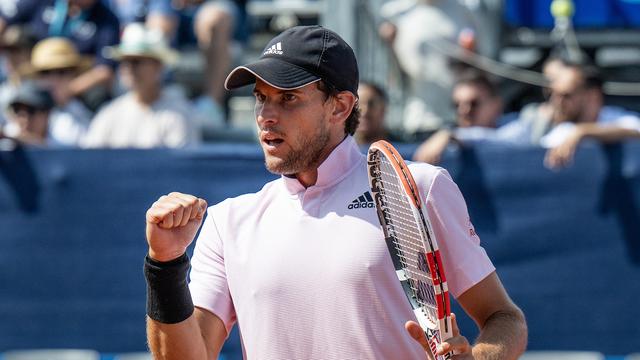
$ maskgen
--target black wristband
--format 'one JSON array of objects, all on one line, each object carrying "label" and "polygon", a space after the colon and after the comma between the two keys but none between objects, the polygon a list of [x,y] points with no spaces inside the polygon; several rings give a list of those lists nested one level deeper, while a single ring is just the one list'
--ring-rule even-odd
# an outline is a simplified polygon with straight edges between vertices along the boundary
[{"label": "black wristband", "polygon": [[147,284],[147,302],[146,307],[147,315],[152,319],[162,323],[171,324],[178,323],[185,320],[193,314],[194,307],[187,282],[187,276],[190,263],[189,258],[186,253],[178,258],[167,262],[156,261],[148,256],[145,257],[144,272]]}]

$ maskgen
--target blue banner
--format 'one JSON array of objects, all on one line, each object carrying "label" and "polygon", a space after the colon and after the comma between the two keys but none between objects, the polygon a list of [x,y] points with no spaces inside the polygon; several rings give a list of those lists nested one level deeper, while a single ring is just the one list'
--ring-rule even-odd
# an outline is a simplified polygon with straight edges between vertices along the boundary
[{"label": "blue banner", "polygon": [[[259,190],[264,183],[276,177],[265,170],[261,150],[252,145],[218,145],[196,150],[17,150],[0,154],[0,349],[77,347],[109,352],[144,351],[145,287],[141,266],[147,249],[144,234],[145,211],[159,195],[174,191],[196,194],[213,204],[225,198]],[[636,306],[640,293],[640,145],[610,146],[583,146],[571,168],[554,172],[543,167],[543,149],[487,146],[447,152],[443,164],[455,178],[467,200],[472,220],[511,297],[526,313],[530,329],[530,349],[591,350],[617,354],[640,351],[640,307]],[[464,334],[473,339],[476,326],[457,309]],[[240,346],[235,335],[226,349],[228,354],[240,354]],[[416,146],[406,144],[399,149],[409,156]]]}]

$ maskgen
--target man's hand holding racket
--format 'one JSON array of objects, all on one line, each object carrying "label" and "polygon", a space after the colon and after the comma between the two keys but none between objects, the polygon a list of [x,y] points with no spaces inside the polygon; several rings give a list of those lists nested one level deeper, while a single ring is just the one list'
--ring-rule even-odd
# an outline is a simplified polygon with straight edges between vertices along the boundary
[{"label": "man's hand holding racket", "polygon": [[[436,355],[443,355],[450,352],[454,354],[452,358],[456,360],[470,359],[474,359],[471,346],[466,338],[460,334],[460,331],[457,325],[455,314],[451,313],[452,337],[443,341],[439,347]],[[430,354],[429,345],[424,329],[422,329],[418,323],[414,321],[409,321],[404,325],[411,337],[415,339],[425,350],[426,352]]]},{"label": "man's hand holding racket", "polygon": [[207,201],[191,195],[174,192],[159,198],[148,210],[146,214],[146,235],[149,246],[149,255],[152,259],[163,262],[175,259],[182,255],[193,240],[201,224],[207,209]]}]

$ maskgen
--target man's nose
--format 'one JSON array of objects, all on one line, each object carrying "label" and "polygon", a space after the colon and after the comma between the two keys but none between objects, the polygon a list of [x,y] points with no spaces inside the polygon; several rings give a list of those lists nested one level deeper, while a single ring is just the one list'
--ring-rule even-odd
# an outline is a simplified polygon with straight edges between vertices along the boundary
[{"label": "man's nose", "polygon": [[261,126],[276,123],[278,118],[278,113],[274,104],[268,101],[265,101],[261,103],[256,103],[255,110],[255,115],[257,123]]}]

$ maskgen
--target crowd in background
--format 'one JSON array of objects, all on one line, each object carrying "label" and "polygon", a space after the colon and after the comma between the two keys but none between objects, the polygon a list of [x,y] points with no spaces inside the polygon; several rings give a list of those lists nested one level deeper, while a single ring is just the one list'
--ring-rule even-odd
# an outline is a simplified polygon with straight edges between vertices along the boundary
[{"label": "crowd in background", "polygon": [[[16,0],[5,2],[0,9],[0,54],[3,59],[4,82],[0,86],[0,136],[26,144],[45,147],[138,148],[194,146],[203,142],[203,133],[228,126],[227,93],[223,86],[225,77],[251,36],[246,1],[196,0]],[[404,102],[402,129],[390,131],[384,122],[389,100],[384,86],[363,79],[359,90],[360,126],[355,138],[363,145],[379,139],[406,140],[420,143],[413,160],[438,163],[447,146],[489,141],[541,146],[549,149],[545,161],[551,168],[570,164],[577,147],[585,139],[613,142],[640,137],[640,117],[635,113],[605,104],[602,74],[588,56],[576,57],[559,49],[546,60],[543,70],[548,86],[539,89],[544,95],[544,101],[528,104],[514,113],[504,114],[505,104],[494,77],[452,59],[437,49],[438,44],[451,43],[467,51],[495,57],[495,33],[460,1],[429,0],[387,1],[382,9],[378,36],[386,42],[406,77],[407,97]],[[202,71],[194,86],[181,85],[171,70],[180,59],[192,54],[203,60]]]}]

